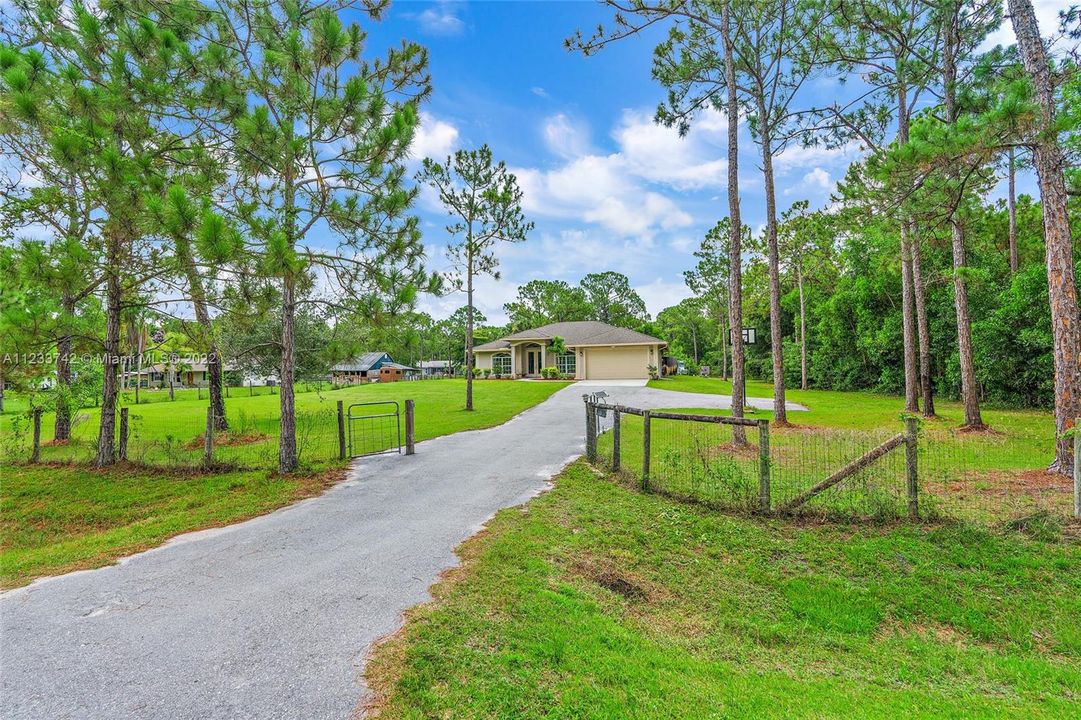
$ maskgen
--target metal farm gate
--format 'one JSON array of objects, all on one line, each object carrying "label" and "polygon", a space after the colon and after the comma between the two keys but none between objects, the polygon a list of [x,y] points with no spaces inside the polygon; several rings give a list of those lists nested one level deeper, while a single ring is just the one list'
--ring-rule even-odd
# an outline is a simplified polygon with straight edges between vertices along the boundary
[{"label": "metal farm gate", "polygon": [[398,401],[375,401],[349,404],[346,419],[349,457],[353,458],[386,453],[402,453],[402,443],[401,411]]}]

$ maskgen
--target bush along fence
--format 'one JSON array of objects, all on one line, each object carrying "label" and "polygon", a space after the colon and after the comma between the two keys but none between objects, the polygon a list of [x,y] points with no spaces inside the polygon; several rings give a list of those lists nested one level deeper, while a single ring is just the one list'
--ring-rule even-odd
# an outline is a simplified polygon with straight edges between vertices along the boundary
[{"label": "bush along fence", "polygon": [[[275,469],[278,463],[280,424],[279,414],[256,415],[242,410],[229,412],[226,418],[214,416],[210,407],[204,414],[181,414],[141,413],[137,407],[121,407],[117,413],[116,461],[145,466],[182,469]],[[390,452],[414,453],[414,401],[406,400],[402,414],[395,403],[378,403],[395,406],[394,412],[371,412],[364,403],[349,405],[339,400],[335,407],[296,413],[297,450],[303,465],[314,466],[341,463],[353,457]],[[96,460],[99,418],[88,414],[78,414],[69,440],[62,442],[42,442],[43,410],[36,407],[6,430],[0,446],[0,460],[7,462],[53,462],[88,464]]]},{"label": "bush along fence", "polygon": [[[955,517],[970,520],[1001,521],[1048,513],[1062,518],[1081,517],[1081,472],[1076,461],[1073,479],[1036,469],[1046,464],[1047,454],[1041,446],[1021,451],[993,436],[977,438],[926,431],[916,417],[905,417],[895,430],[853,430],[772,426],[770,421],[710,414],[649,410],[602,402],[586,395],[586,455],[591,463],[635,478],[642,491],[655,492],[722,509],[769,514],[805,514],[842,517],[913,518]],[[1075,438],[1075,454],[1081,458],[1081,440]]]}]

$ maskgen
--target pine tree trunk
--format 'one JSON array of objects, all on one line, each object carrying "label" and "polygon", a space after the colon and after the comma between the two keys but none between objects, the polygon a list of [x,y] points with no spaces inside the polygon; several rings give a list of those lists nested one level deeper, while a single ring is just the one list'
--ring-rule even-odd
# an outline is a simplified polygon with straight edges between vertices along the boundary
[{"label": "pine tree trunk", "polygon": [[783,342],[781,320],[779,263],[779,253],[777,233],[777,217],[771,139],[766,127],[769,120],[764,103],[760,98],[758,105],[761,137],[761,144],[766,202],[767,224],[767,248],[769,277],[771,349],[774,393],[773,401],[774,423],[780,425],[787,425],[783,360]]},{"label": "pine tree trunk", "polygon": [[473,305],[473,264],[472,241],[470,237],[467,241],[467,309],[465,360],[467,369],[466,378],[466,404],[465,408],[468,412],[473,410],[473,335],[474,328]]},{"label": "pine tree trunk", "polygon": [[214,332],[206,298],[205,289],[193,259],[187,251],[180,251],[180,256],[188,282],[189,292],[196,317],[202,331],[208,352],[207,368],[209,381],[209,403],[215,418],[215,428],[221,431],[228,429],[223,392],[223,377],[221,360],[214,336]]},{"label": "pine tree trunk", "polygon": [[1019,259],[1017,243],[1016,204],[1016,178],[1015,151],[1013,147],[1009,148],[1008,170],[1008,194],[1007,198],[1008,218],[1008,242],[1010,271],[1015,274],[1019,269]]},{"label": "pine tree trunk", "polygon": [[800,315],[799,322],[800,349],[801,357],[801,390],[808,390],[807,369],[807,351],[806,328],[806,313],[804,283],[802,268],[797,265],[797,273],[799,300],[799,311]]},{"label": "pine tree trunk", "polygon": [[918,338],[920,385],[923,403],[922,413],[925,418],[935,418],[935,407],[933,395],[933,384],[931,362],[929,329],[926,300],[925,284],[922,268],[922,254],[919,239],[911,239],[910,248],[911,252],[913,284],[915,300],[916,321]]},{"label": "pine tree trunk", "polygon": [[908,224],[903,224],[901,230],[901,265],[902,287],[902,320],[905,392],[905,411],[910,413],[919,412],[918,356],[916,349],[915,305],[912,266],[912,258]]},{"label": "pine tree trunk", "polygon": [[[70,360],[72,349],[72,336],[66,332],[57,341],[56,377],[60,388],[56,396],[57,400],[54,423],[54,441],[66,441],[70,439],[72,409],[71,404],[71,394],[72,374]],[[65,295],[62,300],[62,305],[65,315],[63,322],[70,323],[75,311],[73,298],[69,295]]]},{"label": "pine tree trunk", "polygon": [[1070,232],[1064,172],[1067,166],[1063,151],[1053,130],[1055,126],[1055,100],[1047,52],[1040,35],[1034,11],[1029,0],[1007,0],[1023,65],[1031,80],[1040,112],[1040,138],[1033,148],[1033,161],[1037,172],[1043,212],[1046,260],[1053,335],[1055,378],[1056,457],[1049,469],[1068,475],[1073,471],[1072,441],[1066,434],[1081,414],[1081,312],[1079,308],[1073,256],[1073,242]]},{"label": "pine tree trunk", "polygon": [[119,229],[113,228],[107,233],[108,259],[106,290],[106,329],[104,347],[104,372],[98,446],[95,464],[98,468],[113,465],[116,461],[115,446],[121,318],[121,294],[120,269],[122,240],[117,235]]},{"label": "pine tree trunk", "polygon": [[[904,373],[905,411],[910,413],[919,411],[919,392],[917,372],[917,339],[915,315],[915,298],[910,233],[910,227],[907,221],[902,221],[900,229],[900,241],[902,296],[903,367]],[[909,141],[909,129],[910,119],[908,114],[907,87],[902,83],[898,89],[898,144],[903,145]]]},{"label": "pine tree trunk", "polygon": [[[727,176],[730,229],[729,256],[729,326],[732,356],[732,416],[738,418],[744,417],[745,397],[745,362],[742,335],[742,253],[741,249],[742,229],[739,198],[738,153],[739,102],[730,30],[729,3],[724,3],[722,10],[722,40],[724,45],[728,151]],[[733,442],[737,444],[747,444],[744,427],[737,425],[733,427]]]},{"label": "pine tree trunk", "polygon": [[959,222],[954,219],[951,223],[951,242],[954,272],[953,276],[962,390],[962,400],[964,411],[964,427],[971,429],[982,429],[984,425],[980,413],[974,363],[972,352],[971,325],[966,283],[963,275],[965,261],[964,232]]},{"label": "pine tree trunk", "polygon": [[[971,322],[965,277],[965,232],[957,216],[956,207],[959,203],[959,198],[950,213],[951,241],[954,295],[961,376],[961,388],[964,413],[964,427],[971,429],[981,429],[985,427],[980,413],[974,363],[972,353]],[[959,17],[954,13],[946,16],[943,31],[945,37],[943,59],[944,63],[943,84],[947,123],[952,125],[958,121],[958,111],[956,99],[957,71],[956,60],[959,49]]]},{"label": "pine tree trunk", "polygon": [[279,470],[283,474],[289,474],[298,468],[294,387],[295,373],[295,279],[291,271],[287,271],[283,279],[281,333],[280,389],[279,395],[280,413]]},{"label": "pine tree trunk", "polygon": [[726,380],[729,378],[728,365],[728,337],[729,331],[726,320],[722,317],[720,321],[721,329],[721,344],[722,358],[721,377]]}]

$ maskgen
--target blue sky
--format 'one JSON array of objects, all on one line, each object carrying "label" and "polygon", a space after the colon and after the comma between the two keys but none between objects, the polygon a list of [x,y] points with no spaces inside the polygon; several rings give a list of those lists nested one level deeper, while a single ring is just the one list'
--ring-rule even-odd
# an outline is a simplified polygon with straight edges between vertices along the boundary
[{"label": "blue sky", "polygon": [[[506,320],[501,306],[514,297],[517,286],[531,279],[561,279],[574,283],[588,272],[614,270],[627,274],[653,313],[690,295],[681,273],[693,265],[693,252],[705,231],[727,213],[725,120],[720,115],[703,116],[687,138],[652,123],[652,114],[664,91],[650,78],[651,51],[661,33],[625,40],[590,58],[565,50],[562,41],[578,27],[587,31],[610,18],[610,11],[592,2],[398,2],[382,24],[369,28],[371,53],[405,36],[429,47],[435,94],[425,107],[414,150],[417,156],[445,157],[452,149],[486,144],[515,171],[524,190],[526,214],[537,225],[527,242],[499,248],[503,280],[482,279],[478,284],[477,305],[493,323]],[[825,204],[837,179],[859,152],[858,146],[832,150],[791,147],[777,159],[779,209],[805,198],[816,208]],[[740,168],[743,218],[756,231],[764,222],[764,199],[754,144],[745,129],[741,134]],[[419,203],[431,267],[445,268],[446,219],[429,193]],[[840,85],[834,77],[823,77],[808,86],[804,103],[813,104],[819,96],[856,92],[855,84]],[[442,318],[465,303],[460,293],[440,298],[424,297],[420,307]],[[1036,2],[1044,34],[1050,33],[1061,2]],[[1013,42],[1008,25],[993,36],[988,44]],[[1033,177],[1021,178],[1020,191],[1035,192]]]}]

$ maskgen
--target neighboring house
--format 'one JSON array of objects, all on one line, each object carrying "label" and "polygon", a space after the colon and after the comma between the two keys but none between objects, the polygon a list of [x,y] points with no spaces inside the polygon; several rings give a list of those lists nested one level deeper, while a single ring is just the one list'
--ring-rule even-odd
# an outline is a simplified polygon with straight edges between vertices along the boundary
[{"label": "neighboring house", "polygon": [[454,369],[450,360],[425,360],[418,363],[419,372],[421,376],[427,378],[453,374]]},{"label": "neighboring house", "polygon": [[416,371],[411,367],[394,362],[387,352],[377,352],[366,353],[354,359],[335,365],[331,368],[332,381],[336,384],[355,384],[375,381],[390,382],[400,380],[408,374]]},{"label": "neighboring house", "polygon": [[[660,366],[665,341],[633,330],[595,321],[555,323],[509,335],[501,339],[474,347],[478,369],[490,369],[495,373],[517,377],[539,377],[542,368],[553,367],[577,379],[644,379],[649,377],[649,366]],[[562,338],[566,352],[557,354],[550,351],[551,341],[557,337]]]},{"label": "neighboring house", "polygon": [[[164,363],[154,364],[143,368],[138,372],[133,370],[123,373],[126,382],[133,383],[137,376],[141,387],[164,389],[171,385],[179,387],[207,387],[209,383],[209,369],[207,363],[199,362],[179,362],[171,365]],[[223,372],[230,372],[236,370],[235,366],[226,363],[223,367]]]}]

